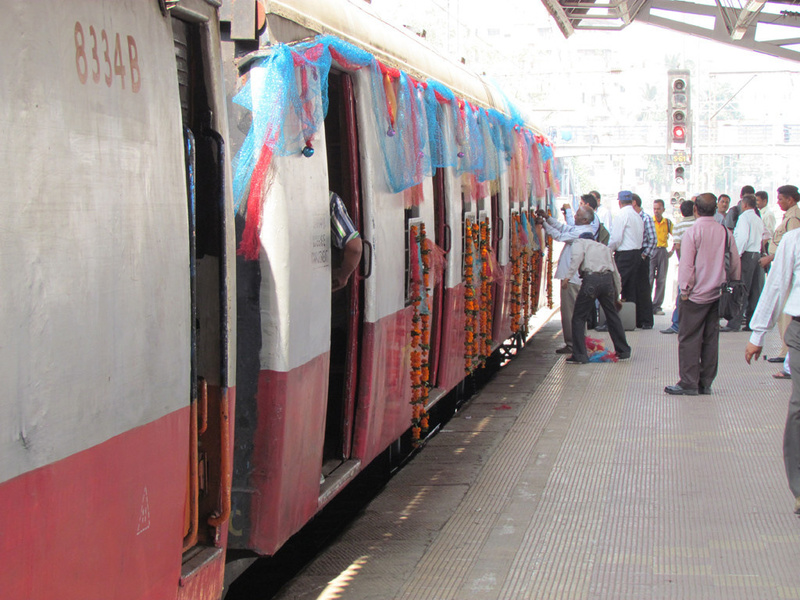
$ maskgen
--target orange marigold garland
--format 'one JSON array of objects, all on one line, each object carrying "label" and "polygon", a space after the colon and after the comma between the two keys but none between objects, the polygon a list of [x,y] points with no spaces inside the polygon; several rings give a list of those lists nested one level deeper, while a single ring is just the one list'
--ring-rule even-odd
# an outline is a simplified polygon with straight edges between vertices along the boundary
[{"label": "orange marigold garland", "polygon": [[546,244],[547,250],[547,305],[549,309],[553,309],[553,268],[554,264],[553,255],[553,238],[548,235]]},{"label": "orange marigold garland", "polygon": [[476,336],[478,308],[477,299],[475,293],[474,264],[474,244],[473,231],[474,227],[470,219],[467,219],[465,225],[464,277],[465,285],[465,350],[464,354],[466,375],[471,373],[474,367]]},{"label": "orange marigold garland", "polygon": [[522,286],[522,273],[520,257],[522,253],[520,240],[521,236],[520,228],[521,226],[520,214],[515,214],[512,220],[510,252],[511,272],[512,270],[510,295],[511,309],[510,313],[511,319],[511,328],[512,332],[517,333],[522,329],[521,318]]},{"label": "orange marigold garland", "polygon": [[411,339],[412,429],[412,442],[416,445],[429,428],[429,417],[426,410],[430,386],[430,367],[429,362],[430,340],[430,304],[429,300],[431,257],[431,245],[426,235],[424,222],[410,227],[410,235],[411,299],[413,307]]},{"label": "orange marigold garland", "polygon": [[489,221],[487,217],[480,225],[480,245],[481,267],[480,271],[481,287],[479,316],[480,326],[480,339],[479,358],[482,366],[491,353],[492,307],[492,284],[490,234]]}]

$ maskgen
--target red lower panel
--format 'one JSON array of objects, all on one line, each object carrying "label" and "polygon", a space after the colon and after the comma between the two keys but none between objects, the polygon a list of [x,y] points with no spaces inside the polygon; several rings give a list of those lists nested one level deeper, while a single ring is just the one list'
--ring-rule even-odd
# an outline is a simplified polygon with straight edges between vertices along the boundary
[{"label": "red lower panel", "polygon": [[366,464],[379,454],[411,426],[410,335],[412,324],[413,307],[409,307],[373,323],[364,323],[361,352],[360,381],[355,420],[354,458],[359,458]]},{"label": "red lower panel", "polygon": [[499,268],[502,272],[502,277],[495,281],[494,291],[496,295],[494,305],[494,312],[492,338],[496,344],[500,344],[511,336],[511,281],[512,267],[511,263]]},{"label": "red lower panel", "polygon": [[2,600],[83,600],[98,598],[120,600],[175,599],[181,568],[184,509],[188,455],[189,408],[185,408],[52,464],[27,473],[0,485],[0,551]]},{"label": "red lower panel", "polygon": [[446,390],[453,389],[465,376],[465,343],[466,339],[465,328],[465,285],[463,282],[452,288],[445,288],[443,306],[442,337],[440,353],[439,372],[436,387]]},{"label": "red lower panel", "polygon": [[258,388],[258,423],[254,441],[250,485],[254,490],[250,507],[251,533],[249,547],[262,554],[271,555],[317,512],[327,401],[329,353],[325,353],[288,372],[264,371],[260,373]]}]

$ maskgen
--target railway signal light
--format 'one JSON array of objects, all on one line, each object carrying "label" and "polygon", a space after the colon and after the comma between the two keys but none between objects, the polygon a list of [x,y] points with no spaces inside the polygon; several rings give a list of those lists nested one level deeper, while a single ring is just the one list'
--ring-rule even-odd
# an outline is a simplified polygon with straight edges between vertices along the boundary
[{"label": "railway signal light", "polygon": [[689,71],[683,70],[669,70],[668,75],[668,133],[667,142],[668,154],[673,155],[676,151],[686,155],[686,161],[690,160],[691,152],[691,122],[690,99],[690,86]]},{"label": "railway signal light", "polygon": [[675,168],[674,181],[675,185],[682,187],[685,183],[685,169],[682,165]]}]

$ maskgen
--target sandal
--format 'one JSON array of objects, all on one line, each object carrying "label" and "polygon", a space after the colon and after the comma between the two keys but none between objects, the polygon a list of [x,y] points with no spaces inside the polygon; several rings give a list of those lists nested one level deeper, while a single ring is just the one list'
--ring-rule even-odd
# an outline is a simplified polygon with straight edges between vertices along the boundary
[{"label": "sandal", "polygon": [[772,377],[776,379],[791,379],[791,375],[784,372],[773,373]]}]

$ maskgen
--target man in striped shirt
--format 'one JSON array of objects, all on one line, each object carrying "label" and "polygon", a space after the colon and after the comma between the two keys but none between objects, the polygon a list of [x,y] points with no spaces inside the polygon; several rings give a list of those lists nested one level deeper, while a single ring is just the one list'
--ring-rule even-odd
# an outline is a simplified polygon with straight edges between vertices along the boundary
[{"label": "man in striped shirt", "polygon": [[362,244],[360,235],[352,221],[342,200],[336,193],[330,191],[331,243],[335,249],[341,251],[341,257],[334,256],[332,272],[332,291],[340,290],[346,286],[352,273],[359,264],[362,252]]},{"label": "man in striped shirt", "polygon": [[[680,206],[680,212],[682,217],[681,221],[675,224],[673,228],[673,250],[680,260],[680,248],[681,240],[685,232],[694,224],[696,219],[694,205],[694,201],[683,201]],[[675,308],[672,315],[672,323],[670,327],[661,331],[661,333],[668,334],[678,334],[680,296],[677,297]]]},{"label": "man in striped shirt", "polygon": [[634,209],[639,215],[644,225],[641,260],[636,280],[636,326],[645,329],[652,329],[654,324],[652,297],[652,290],[649,277],[651,260],[655,255],[657,244],[654,222],[652,217],[643,211],[641,198],[636,193],[632,194]]}]

